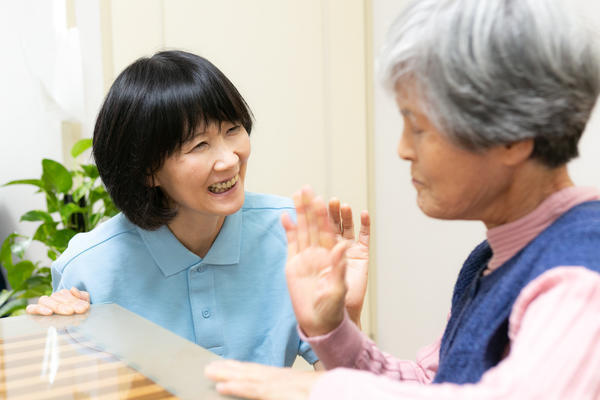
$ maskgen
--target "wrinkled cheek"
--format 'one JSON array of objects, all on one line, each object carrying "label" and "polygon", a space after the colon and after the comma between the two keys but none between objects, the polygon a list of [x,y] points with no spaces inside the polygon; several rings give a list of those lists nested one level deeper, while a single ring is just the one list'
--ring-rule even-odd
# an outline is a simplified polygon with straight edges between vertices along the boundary
[{"label": "wrinkled cheek", "polygon": [[452,203],[447,196],[438,196],[436,192],[429,189],[429,188],[425,188],[418,191],[417,200],[417,204],[423,213],[430,217],[444,219],[451,216],[453,207]]}]

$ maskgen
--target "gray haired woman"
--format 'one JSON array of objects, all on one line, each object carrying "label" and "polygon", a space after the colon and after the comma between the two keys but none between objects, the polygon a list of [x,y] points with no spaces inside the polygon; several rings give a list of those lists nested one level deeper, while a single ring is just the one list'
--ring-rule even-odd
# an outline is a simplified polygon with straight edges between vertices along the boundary
[{"label": "gray haired woman", "polygon": [[599,399],[600,391],[600,191],[575,186],[567,171],[567,162],[578,155],[577,145],[600,91],[600,60],[590,36],[557,0],[423,0],[412,3],[393,26],[383,58],[384,80],[393,91],[405,124],[397,155],[409,162],[419,208],[429,216],[442,219],[481,220],[487,228],[487,238],[467,257],[455,284],[449,320],[441,338],[420,352],[416,361],[401,361],[383,353],[351,323],[344,312],[345,274],[344,243],[335,244],[333,230],[325,221],[326,206],[305,188],[297,202],[298,226],[283,220],[288,236],[289,257],[286,268],[289,289],[301,333],[328,369],[345,368],[319,374],[264,368],[230,361],[209,366],[206,374],[217,382],[219,392],[254,398],[368,399],[380,398],[441,399],[540,399]]}]

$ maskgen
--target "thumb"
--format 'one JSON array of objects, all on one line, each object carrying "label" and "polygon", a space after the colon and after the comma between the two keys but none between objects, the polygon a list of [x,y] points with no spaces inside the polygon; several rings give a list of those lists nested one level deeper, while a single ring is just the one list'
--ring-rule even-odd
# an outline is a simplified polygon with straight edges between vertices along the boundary
[{"label": "thumb", "polygon": [[295,255],[297,252],[297,226],[293,222],[288,214],[284,212],[281,217],[281,222],[286,234],[287,239],[288,255],[288,259]]},{"label": "thumb", "polygon": [[337,281],[345,282],[346,266],[346,254],[345,254],[351,243],[350,241],[345,241],[345,240],[337,243],[334,247],[331,252],[330,260],[331,270],[331,277]]}]

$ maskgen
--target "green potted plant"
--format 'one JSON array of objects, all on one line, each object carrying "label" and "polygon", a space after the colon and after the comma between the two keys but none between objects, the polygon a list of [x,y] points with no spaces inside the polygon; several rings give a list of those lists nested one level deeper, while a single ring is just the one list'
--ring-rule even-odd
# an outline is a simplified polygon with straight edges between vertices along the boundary
[{"label": "green potted plant", "polygon": [[[10,234],[3,242],[0,252],[0,264],[6,269],[8,282],[11,288],[0,291],[0,317],[18,315],[23,313],[30,299],[50,294],[52,290],[50,268],[46,265],[47,261],[34,261],[26,259],[25,251],[33,240],[40,242],[45,246],[48,258],[53,261],[66,249],[71,238],[77,233],[92,230],[100,221],[119,213],[101,182],[96,165],[76,163],[76,168],[69,169],[60,163],[49,159],[42,159],[42,175],[40,179],[27,179],[10,181],[3,186],[22,184],[31,185],[37,188],[36,192],[45,196],[46,202],[46,210],[30,210],[21,216],[20,221],[38,222],[38,226],[32,237],[16,233]],[[74,159],[93,145],[91,139],[83,139],[74,144],[71,154]]]}]

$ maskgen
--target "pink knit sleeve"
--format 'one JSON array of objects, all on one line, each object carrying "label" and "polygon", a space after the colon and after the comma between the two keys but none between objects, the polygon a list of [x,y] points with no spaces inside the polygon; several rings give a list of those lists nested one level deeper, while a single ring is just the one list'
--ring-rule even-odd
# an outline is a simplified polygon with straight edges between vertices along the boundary
[{"label": "pink knit sleeve", "polygon": [[321,361],[327,369],[342,367],[364,370],[397,380],[406,381],[415,381],[421,383],[427,383],[431,382],[437,370],[441,337],[433,343],[423,348],[418,352],[416,362],[397,359],[379,350],[373,342],[352,323],[346,314],[344,321],[333,331],[323,336],[307,338],[300,330],[301,338],[308,342]]},{"label": "pink knit sleeve", "polygon": [[485,400],[514,398],[523,399],[568,399],[591,400],[600,398],[600,274],[582,267],[557,267],[545,273],[532,282],[522,291],[512,310],[509,322],[510,354],[495,367],[486,372],[479,383],[466,385],[446,384],[424,385],[414,382],[402,382],[366,372],[340,368],[329,372],[322,376],[314,387],[310,399],[317,400],[334,398],[339,399],[409,399],[422,400],[481,399]]}]

